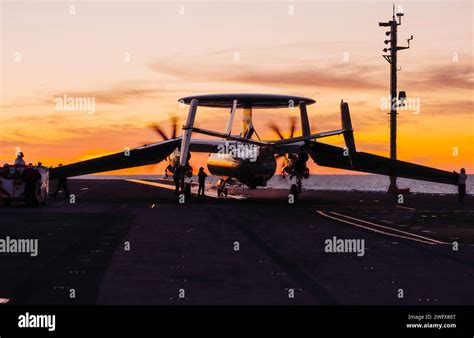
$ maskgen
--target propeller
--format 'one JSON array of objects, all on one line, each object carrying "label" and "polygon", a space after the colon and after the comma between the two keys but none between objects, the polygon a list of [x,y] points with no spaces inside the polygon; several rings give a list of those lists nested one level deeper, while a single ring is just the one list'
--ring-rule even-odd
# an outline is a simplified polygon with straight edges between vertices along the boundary
[{"label": "propeller", "polygon": [[284,138],[279,128],[274,122],[270,122],[269,125],[270,129],[275,132],[280,139],[284,139]]},{"label": "propeller", "polygon": [[[163,140],[169,140],[170,138],[166,133],[161,126],[155,123],[154,123],[149,126],[159,135],[160,135]],[[177,135],[178,119],[175,115],[170,118],[171,124],[171,139],[175,139]]]},{"label": "propeller", "polygon": [[294,135],[295,130],[296,126],[296,117],[292,116],[290,118],[290,137],[291,139]]},{"label": "propeller", "polygon": [[[169,140],[170,138],[166,132],[165,132],[161,126],[155,123],[153,123],[148,126],[153,130],[161,137],[163,141]],[[173,115],[170,119],[171,129],[171,139],[175,139],[177,135],[178,121],[178,117]],[[154,172],[159,164],[154,164],[147,166],[147,171],[152,172]],[[141,142],[140,145],[144,146],[155,143],[157,141],[148,141],[144,142]]]},{"label": "propeller", "polygon": [[[164,141],[171,139],[175,139],[178,135],[177,136],[178,130],[178,117],[174,115],[170,118],[171,130],[171,136],[170,138],[166,132],[165,132],[161,126],[155,123],[149,125],[149,127],[157,133],[162,139]],[[190,161],[191,157],[191,153],[188,153],[187,164],[189,165],[190,169],[194,168]],[[194,124],[198,127],[199,125],[198,123]]]},{"label": "propeller", "polygon": [[[289,137],[291,138],[293,137],[295,133],[297,120],[296,117],[292,116],[289,119],[290,130],[290,134]],[[277,136],[281,139],[285,138],[279,127],[273,122],[270,122],[268,125],[271,130],[275,132]],[[275,155],[275,159],[277,159],[284,158],[284,159],[283,163],[279,163],[279,166],[282,167],[287,163],[289,158],[289,154],[279,154]]]},{"label": "propeller", "polygon": [[[278,154],[274,156],[276,160],[283,159],[279,161],[278,166],[283,170],[287,165],[290,171],[295,170],[300,173],[304,171],[306,167],[306,163],[308,159],[308,155],[306,153],[296,154],[289,153],[285,154]],[[297,118],[292,115],[289,119],[289,129],[290,131],[289,138],[295,137],[296,126],[297,122]],[[280,129],[274,122],[270,122],[268,125],[272,131],[274,131],[280,139],[285,139]],[[281,177],[284,178],[283,174]]]},{"label": "propeller", "polygon": [[[274,122],[270,122],[268,125],[271,130],[275,132],[280,139],[284,139],[285,138],[280,130],[280,129]],[[292,116],[292,117],[289,118],[290,128],[290,136],[288,137],[292,138],[294,135],[296,128],[296,118]]]}]

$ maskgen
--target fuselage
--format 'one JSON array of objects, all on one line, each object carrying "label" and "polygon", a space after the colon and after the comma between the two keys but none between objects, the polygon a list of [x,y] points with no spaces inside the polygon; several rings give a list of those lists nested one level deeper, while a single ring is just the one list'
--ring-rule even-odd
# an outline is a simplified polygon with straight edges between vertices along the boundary
[{"label": "fuselage", "polygon": [[252,188],[259,186],[265,186],[267,181],[274,175],[276,168],[276,162],[273,154],[268,148],[255,146],[251,150],[240,148],[236,148],[224,152],[214,153],[210,154],[207,164],[208,169],[211,174],[218,176],[225,177],[246,185]]}]

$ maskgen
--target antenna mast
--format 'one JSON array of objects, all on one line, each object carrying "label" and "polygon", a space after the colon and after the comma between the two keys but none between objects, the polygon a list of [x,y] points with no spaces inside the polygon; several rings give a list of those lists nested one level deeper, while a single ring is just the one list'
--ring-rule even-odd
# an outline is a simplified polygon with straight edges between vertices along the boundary
[{"label": "antenna mast", "polygon": [[[386,37],[390,36],[390,40],[385,40],[384,43],[390,46],[387,48],[383,48],[384,53],[390,52],[390,54],[384,54],[383,57],[390,65],[390,147],[390,158],[397,160],[397,107],[402,107],[407,94],[402,90],[397,100],[397,70],[397,51],[407,49],[410,47],[410,42],[413,38],[413,36],[407,40],[407,46],[397,46],[397,28],[401,23],[401,19],[404,14],[402,9],[400,6],[396,14],[395,4],[393,4],[392,20],[385,22],[379,22],[379,27],[389,27],[390,30],[385,33]],[[397,176],[390,176],[390,185],[387,193],[398,193]]]}]

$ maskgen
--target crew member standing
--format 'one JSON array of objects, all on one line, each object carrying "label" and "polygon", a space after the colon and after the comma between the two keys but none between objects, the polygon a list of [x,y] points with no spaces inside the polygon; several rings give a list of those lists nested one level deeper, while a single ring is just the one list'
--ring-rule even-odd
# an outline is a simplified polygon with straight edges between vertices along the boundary
[{"label": "crew member standing", "polygon": [[204,172],[204,168],[202,167],[200,167],[198,175],[199,185],[198,191],[198,195],[199,197],[202,193],[202,196],[205,196],[205,182],[206,178],[208,175]]},{"label": "crew member standing", "polygon": [[17,157],[15,160],[15,165],[25,165],[25,163],[24,158],[23,160],[24,154],[22,152],[18,152]]},{"label": "crew member standing", "polygon": [[458,189],[458,196],[461,203],[462,205],[463,203],[463,201],[466,194],[466,183],[467,177],[466,173],[465,168],[461,168],[461,171],[458,177],[458,183],[457,181]]}]

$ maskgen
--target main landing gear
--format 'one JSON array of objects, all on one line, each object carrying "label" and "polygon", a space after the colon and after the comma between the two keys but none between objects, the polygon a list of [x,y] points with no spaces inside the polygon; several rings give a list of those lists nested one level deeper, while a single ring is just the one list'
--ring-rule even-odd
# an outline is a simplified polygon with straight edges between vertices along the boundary
[{"label": "main landing gear", "polygon": [[222,179],[220,179],[217,183],[217,191],[218,197],[221,197],[223,195],[227,197],[228,193],[228,191],[226,185],[226,181]]},{"label": "main landing gear", "polygon": [[292,184],[290,188],[290,194],[294,197],[295,201],[300,193],[301,193],[302,189],[302,180],[301,178],[297,178],[296,180],[296,184]]}]

